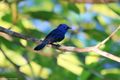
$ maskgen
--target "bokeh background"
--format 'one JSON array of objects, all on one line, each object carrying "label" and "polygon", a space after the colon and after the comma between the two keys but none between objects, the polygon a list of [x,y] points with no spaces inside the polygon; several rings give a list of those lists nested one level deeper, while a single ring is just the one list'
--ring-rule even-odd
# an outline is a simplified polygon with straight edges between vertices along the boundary
[{"label": "bokeh background", "polygon": [[[63,41],[58,44],[60,44],[68,46],[72,46],[82,48],[93,46],[97,44],[103,40],[113,32],[120,24],[120,2],[113,1],[112,3],[105,2],[107,3],[99,3],[94,1],[90,3],[86,3],[76,2],[73,0],[0,0],[0,26],[25,35],[30,36],[37,38],[41,40],[52,30],[62,23],[69,25],[72,29],[67,32],[66,37]],[[18,38],[10,36],[4,33],[0,32],[0,46],[2,50],[0,53],[0,80],[9,80],[7,79],[14,80],[120,80],[120,63],[114,61],[107,58],[101,56],[96,53],[88,52],[90,53],[84,53],[68,52],[60,51],[50,47],[46,47],[42,50],[38,52],[33,51],[33,48],[38,44]],[[120,29],[101,49],[117,56],[120,57]],[[84,0],[87,2],[88,0]]]}]

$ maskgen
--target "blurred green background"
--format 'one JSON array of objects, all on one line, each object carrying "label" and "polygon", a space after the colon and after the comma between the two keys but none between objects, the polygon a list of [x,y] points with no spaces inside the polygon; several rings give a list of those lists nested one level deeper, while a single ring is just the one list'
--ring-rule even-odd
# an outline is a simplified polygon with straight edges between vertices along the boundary
[{"label": "blurred green background", "polygon": [[[17,32],[23,34],[30,36],[35,37],[41,40],[42,39],[52,30],[58,26],[59,24],[64,23],[68,25],[73,29],[71,31],[70,29],[66,35],[66,38],[61,42],[59,43],[68,46],[72,46],[76,47],[83,48],[96,45],[97,44],[103,40],[115,30],[120,24],[120,3],[117,2],[113,3],[100,4],[80,3],[73,3],[69,1],[59,0],[2,0],[4,1],[0,1],[0,26],[4,27]],[[33,49],[37,44],[23,40],[23,39],[12,37],[4,33],[0,32],[0,46],[3,51],[4,52],[0,51],[0,80],[56,80],[120,80],[120,63],[114,61],[107,58],[101,56],[96,53],[89,52],[89,53],[65,52],[54,49],[55,48],[45,47],[44,49],[37,53],[33,51]],[[120,55],[120,30],[103,46],[102,50],[109,52],[119,57]],[[7,54],[7,59],[3,53]]]}]

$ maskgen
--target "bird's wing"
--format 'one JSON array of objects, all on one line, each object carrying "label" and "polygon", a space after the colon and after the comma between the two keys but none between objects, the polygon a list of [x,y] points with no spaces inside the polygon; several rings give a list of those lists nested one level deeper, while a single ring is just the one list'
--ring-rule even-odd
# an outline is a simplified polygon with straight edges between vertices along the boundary
[{"label": "bird's wing", "polygon": [[48,43],[58,42],[62,40],[63,38],[64,40],[64,34],[60,31],[56,29],[52,31],[46,36],[45,40],[48,40],[50,42]]},{"label": "bird's wing", "polygon": [[58,31],[59,30],[55,29],[49,33],[46,37],[45,39],[47,39],[53,37]]}]

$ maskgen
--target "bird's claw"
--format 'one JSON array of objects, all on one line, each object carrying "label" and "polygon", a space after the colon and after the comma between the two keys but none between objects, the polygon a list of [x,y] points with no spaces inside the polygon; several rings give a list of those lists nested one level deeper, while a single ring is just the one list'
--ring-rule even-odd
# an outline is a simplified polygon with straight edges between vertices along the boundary
[{"label": "bird's claw", "polygon": [[53,45],[55,47],[60,47],[62,45],[56,44],[52,44],[54,43],[50,44]]}]

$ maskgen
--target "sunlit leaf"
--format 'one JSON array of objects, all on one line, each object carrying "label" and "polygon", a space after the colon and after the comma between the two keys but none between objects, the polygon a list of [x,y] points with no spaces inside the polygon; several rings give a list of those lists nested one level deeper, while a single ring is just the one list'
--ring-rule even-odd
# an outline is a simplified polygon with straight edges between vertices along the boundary
[{"label": "sunlit leaf", "polygon": [[69,9],[74,12],[78,14],[80,13],[79,8],[77,8],[77,6],[73,3],[69,3],[68,6]]},{"label": "sunlit leaf", "polygon": [[32,16],[34,18],[46,20],[54,19],[55,18],[59,18],[60,16],[55,14],[54,12],[42,11],[30,11],[26,13],[30,14],[30,16]]}]

